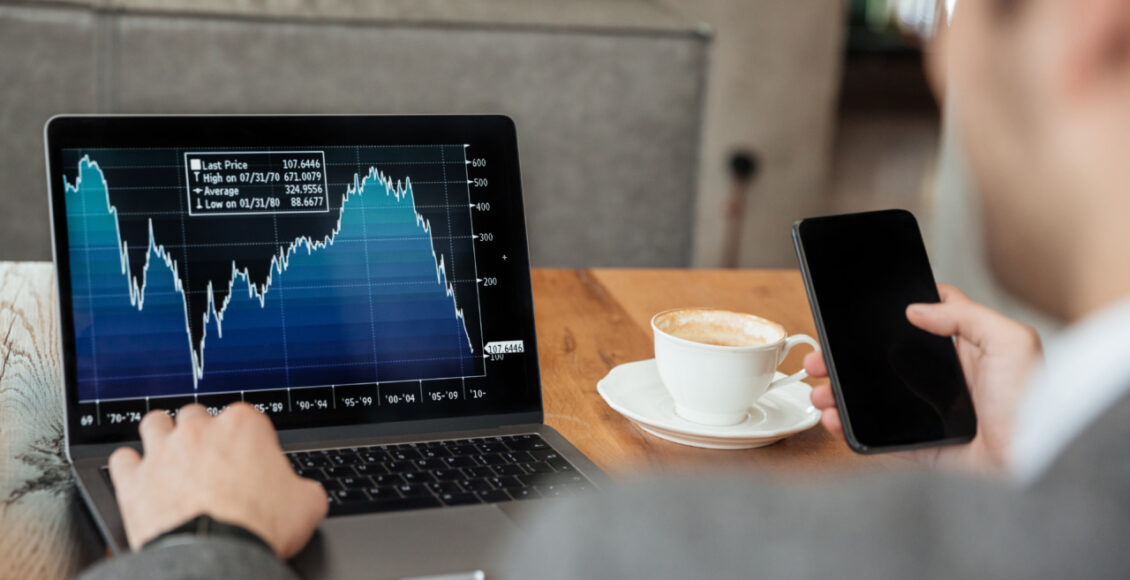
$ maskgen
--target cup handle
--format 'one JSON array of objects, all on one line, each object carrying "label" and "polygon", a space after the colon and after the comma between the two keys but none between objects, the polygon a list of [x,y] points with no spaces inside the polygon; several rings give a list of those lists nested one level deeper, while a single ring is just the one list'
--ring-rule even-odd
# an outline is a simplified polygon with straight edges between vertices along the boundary
[{"label": "cup handle", "polygon": [[[798,334],[787,337],[784,348],[778,360],[778,364],[784,361],[791,349],[800,344],[806,344],[814,348],[817,352],[821,349],[818,342],[810,336],[802,334]],[[781,385],[795,382],[803,380],[808,377],[807,372],[802,368],[801,370],[788,376],[775,380],[770,384],[769,389],[772,389]]]}]

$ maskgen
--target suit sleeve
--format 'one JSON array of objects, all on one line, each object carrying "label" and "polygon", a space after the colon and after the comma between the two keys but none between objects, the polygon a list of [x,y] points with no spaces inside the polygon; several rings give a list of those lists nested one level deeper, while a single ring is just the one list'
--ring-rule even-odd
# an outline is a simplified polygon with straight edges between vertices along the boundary
[{"label": "suit sleeve", "polygon": [[256,578],[268,580],[298,580],[298,576],[283,562],[261,546],[243,540],[224,538],[173,538],[140,551],[106,560],[88,569],[80,576],[80,580],[132,580],[136,579],[173,580],[232,578]]},{"label": "suit sleeve", "polygon": [[816,485],[744,478],[663,480],[631,484],[595,498],[571,500],[549,508],[529,524],[529,534],[514,539],[503,558],[506,579],[638,578],[659,579],[718,578],[872,579],[879,578],[951,579],[956,578],[1125,578],[1130,566],[1130,558],[1119,544],[1130,531],[1129,517],[1091,489],[1063,486],[1038,491],[1024,490],[1001,483],[912,476],[859,479],[845,476]]}]

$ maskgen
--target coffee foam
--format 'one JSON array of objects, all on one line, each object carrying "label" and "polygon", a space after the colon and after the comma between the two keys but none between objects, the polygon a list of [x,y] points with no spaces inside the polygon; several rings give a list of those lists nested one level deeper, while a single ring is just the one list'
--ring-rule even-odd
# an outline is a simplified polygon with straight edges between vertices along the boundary
[{"label": "coffee foam", "polygon": [[710,345],[736,347],[758,346],[775,342],[784,338],[786,333],[783,327],[776,323],[751,314],[714,309],[682,309],[659,314],[654,321],[656,328],[665,333],[682,339]]}]

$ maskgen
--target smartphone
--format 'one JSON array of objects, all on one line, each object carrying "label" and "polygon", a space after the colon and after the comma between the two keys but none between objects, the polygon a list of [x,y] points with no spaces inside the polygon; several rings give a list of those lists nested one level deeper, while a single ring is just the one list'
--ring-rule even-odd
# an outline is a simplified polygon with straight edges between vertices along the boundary
[{"label": "smartphone", "polygon": [[804,219],[793,224],[793,239],[847,441],[857,453],[874,453],[967,442],[974,437],[978,424],[953,339],[928,333],[910,324],[905,314],[908,304],[941,301],[918,225],[912,213],[904,210],[881,211]]}]

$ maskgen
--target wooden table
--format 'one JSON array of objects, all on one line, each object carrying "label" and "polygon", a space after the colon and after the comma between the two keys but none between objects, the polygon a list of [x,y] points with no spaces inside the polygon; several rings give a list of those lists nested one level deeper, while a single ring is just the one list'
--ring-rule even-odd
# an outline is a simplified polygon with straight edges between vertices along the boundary
[{"label": "wooden table", "polygon": [[[856,456],[818,427],[766,448],[740,451],[717,451],[686,447],[648,436],[606,406],[595,391],[595,383],[617,364],[649,358],[653,355],[649,319],[654,312],[679,306],[712,306],[756,313],[782,323],[790,333],[814,333],[800,275],[793,271],[567,270],[536,270],[533,275],[539,348],[547,421],[616,478],[643,472],[737,468],[759,473],[795,473],[808,477],[829,466],[878,465],[875,460]],[[74,490],[62,450],[61,395],[57,382],[59,364],[53,267],[46,263],[0,263],[0,578],[68,578],[103,553],[98,538]],[[785,369],[796,368],[803,353],[797,352],[786,361]]]}]

